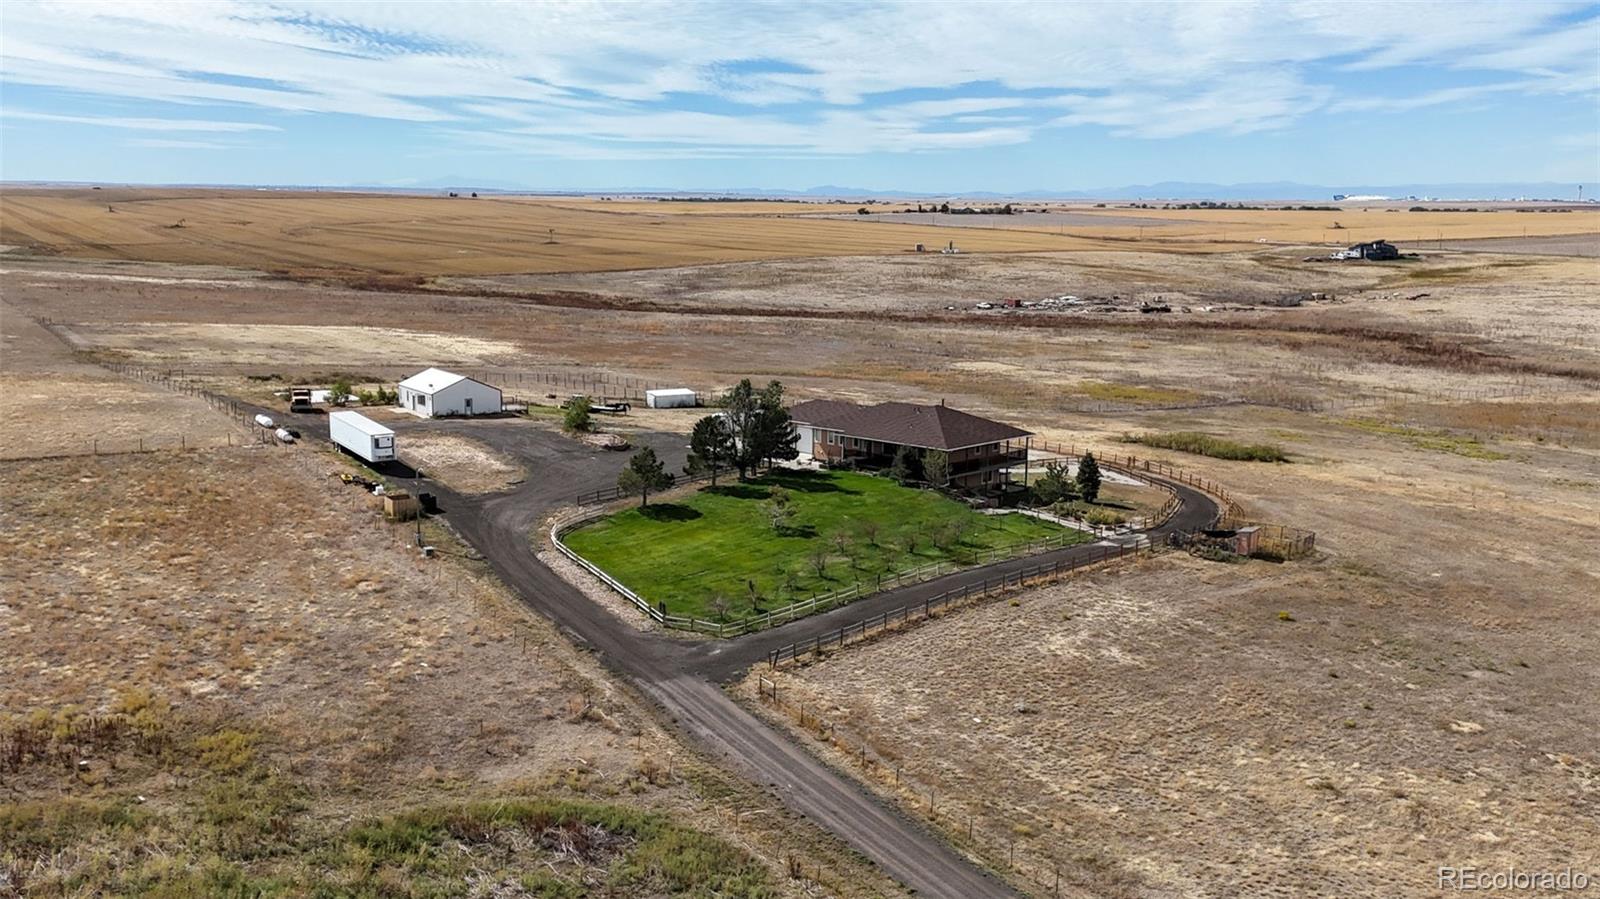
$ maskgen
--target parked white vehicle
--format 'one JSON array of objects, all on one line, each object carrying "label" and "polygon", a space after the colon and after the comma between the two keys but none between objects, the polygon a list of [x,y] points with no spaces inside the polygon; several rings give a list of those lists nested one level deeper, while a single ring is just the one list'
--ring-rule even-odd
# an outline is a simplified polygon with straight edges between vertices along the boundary
[{"label": "parked white vehicle", "polygon": [[328,414],[330,439],[337,445],[369,463],[391,461],[396,458],[395,434],[392,430],[355,411],[335,411]]}]

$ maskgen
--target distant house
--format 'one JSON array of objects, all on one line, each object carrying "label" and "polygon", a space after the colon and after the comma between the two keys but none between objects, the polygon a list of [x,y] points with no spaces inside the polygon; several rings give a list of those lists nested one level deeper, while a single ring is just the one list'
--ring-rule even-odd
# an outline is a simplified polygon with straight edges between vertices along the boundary
[{"label": "distant house", "polygon": [[949,486],[971,489],[997,487],[1009,480],[1009,468],[1025,464],[1032,432],[944,406],[889,402],[866,406],[842,401],[816,400],[797,404],[789,410],[800,437],[798,448],[802,457],[835,464],[851,464],[864,468],[888,468],[902,446],[947,452],[950,460]]},{"label": "distant house", "polygon": [[1400,258],[1399,249],[1385,240],[1380,239],[1372,242],[1355,244],[1337,254],[1339,259],[1391,260]]},{"label": "distant house", "polygon": [[400,406],[422,417],[492,414],[502,412],[502,395],[499,389],[466,376],[434,368],[428,368],[398,383],[398,401]]}]

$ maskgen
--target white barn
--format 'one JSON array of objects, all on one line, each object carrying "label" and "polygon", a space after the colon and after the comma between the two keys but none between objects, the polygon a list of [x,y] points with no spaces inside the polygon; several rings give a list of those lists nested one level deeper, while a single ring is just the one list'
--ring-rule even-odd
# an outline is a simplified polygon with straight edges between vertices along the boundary
[{"label": "white barn", "polygon": [[398,402],[401,407],[423,417],[434,417],[456,415],[478,415],[502,412],[502,395],[499,389],[468,377],[434,368],[428,368],[398,383]]},{"label": "white barn", "polygon": [[671,408],[694,407],[698,402],[697,394],[692,389],[684,388],[663,388],[661,389],[650,389],[645,392],[647,406],[651,408]]}]

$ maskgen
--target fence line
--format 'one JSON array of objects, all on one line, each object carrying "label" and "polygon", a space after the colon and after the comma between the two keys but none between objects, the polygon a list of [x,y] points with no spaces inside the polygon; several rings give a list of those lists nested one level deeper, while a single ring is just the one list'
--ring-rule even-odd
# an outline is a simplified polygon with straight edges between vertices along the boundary
[{"label": "fence line", "polygon": [[[184,376],[124,363],[90,359],[92,363],[121,376],[201,399],[214,410],[225,412],[250,433],[250,438],[235,439],[235,434],[211,435],[194,435],[184,432],[173,435],[152,435],[114,440],[90,438],[88,448],[77,452],[55,452],[32,455],[5,455],[0,461],[23,461],[140,454],[166,451],[253,445],[280,445],[272,431],[255,423],[253,411],[230,397],[206,389]],[[49,318],[36,318],[35,322],[78,354],[82,353],[78,340],[66,327]]]},{"label": "fence line", "polygon": [[[573,505],[584,506],[610,502],[634,495],[632,491],[625,491],[615,486],[578,494],[571,500]],[[672,487],[683,486],[710,481],[714,477],[712,473],[695,475],[673,475]],[[735,469],[719,469],[714,474],[719,477],[734,473]]]},{"label": "fence line", "polygon": [[[775,627],[890,589],[937,578],[967,568],[1009,559],[1041,554],[1068,546],[1070,534],[968,552],[951,560],[940,560],[887,576],[879,575],[775,609],[730,621],[713,621],[690,616],[671,615],[652,603],[564,545],[562,536],[611,513],[607,509],[589,508],[558,516],[551,525],[551,542],[565,555],[663,626],[721,637],[734,637]],[[1161,463],[1104,454],[1105,467],[1137,477],[1137,472],[1163,471],[1166,477],[1224,497],[1224,503],[1232,503],[1218,485]],[[1029,509],[1001,510],[1006,513],[1034,515],[1101,536],[1129,536],[1136,532],[1133,521],[1116,526],[1097,526],[1086,522]],[[1145,481],[1171,494],[1158,512],[1138,520],[1139,528],[1150,529],[1166,523],[1182,505],[1176,489],[1158,481]],[[591,506],[621,498],[626,494],[614,487],[578,495],[575,501],[581,506]],[[710,480],[708,474],[675,481],[675,486]],[[1044,444],[1044,451],[1064,454],[1059,446]]]},{"label": "fence line", "polygon": [[1049,454],[1079,459],[1085,453],[1092,453],[1100,465],[1136,478],[1139,472],[1151,474],[1188,486],[1209,494],[1222,501],[1222,516],[1242,515],[1242,508],[1229,492],[1219,484],[1206,478],[1195,475],[1169,463],[1159,460],[1138,457],[1127,453],[1121,455],[1089,447],[1079,448],[1075,445],[1066,445],[1041,441],[1031,444],[1035,448]]},{"label": "fence line", "polygon": [[1316,532],[1280,524],[1256,522],[1233,516],[1226,516],[1217,523],[1219,528],[1236,530],[1247,527],[1257,527],[1260,539],[1260,551],[1285,560],[1303,558],[1315,550]]},{"label": "fence line", "polygon": [[1052,583],[1064,576],[1080,569],[1138,557],[1143,552],[1147,557],[1170,548],[1146,542],[1143,546],[1115,545],[1104,546],[1099,554],[1034,566],[1011,574],[1001,574],[978,583],[951,589],[932,597],[847,624],[833,631],[775,649],[767,655],[770,669],[809,653],[819,655],[830,647],[839,648],[895,626],[926,619],[953,606],[1033,584]]}]

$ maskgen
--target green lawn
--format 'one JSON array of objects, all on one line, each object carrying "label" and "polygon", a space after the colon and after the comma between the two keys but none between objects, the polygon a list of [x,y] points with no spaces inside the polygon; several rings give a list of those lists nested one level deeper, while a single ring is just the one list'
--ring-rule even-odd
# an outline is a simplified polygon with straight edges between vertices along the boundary
[{"label": "green lawn", "polygon": [[[968,561],[974,552],[1064,534],[1068,542],[1086,541],[1091,537],[1022,515],[985,516],[934,492],[902,487],[888,479],[853,473],[780,471],[746,483],[727,483],[705,488],[679,501],[626,510],[566,535],[565,544],[653,603],[665,601],[669,613],[717,620],[711,597],[719,593],[729,601],[728,618],[736,619],[754,612],[748,584],[753,581],[760,597],[754,605],[764,611],[821,593],[940,560]],[[774,485],[788,490],[795,517],[782,531],[775,530],[764,509]],[[814,558],[818,550],[826,554],[819,577]],[[966,528],[957,542],[947,536],[958,527]],[[844,534],[848,541],[843,551],[834,539]]]}]

